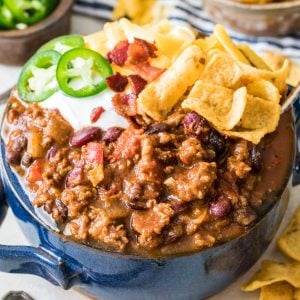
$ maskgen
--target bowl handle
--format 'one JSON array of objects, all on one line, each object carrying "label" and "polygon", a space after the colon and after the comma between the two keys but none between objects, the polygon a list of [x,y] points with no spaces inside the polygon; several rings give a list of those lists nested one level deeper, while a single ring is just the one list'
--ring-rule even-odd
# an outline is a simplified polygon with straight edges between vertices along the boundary
[{"label": "bowl handle", "polygon": [[[67,266],[64,261],[60,257],[50,250],[43,249],[42,247],[37,248],[29,246],[8,246],[0,244],[0,271],[11,273],[18,273],[36,275],[47,280],[53,284],[61,287],[67,289],[71,287],[75,280],[80,274],[80,267],[73,261],[68,260]],[[2,182],[0,179],[0,224],[1,224],[7,212],[7,207]]]},{"label": "bowl handle", "polygon": [[300,184],[300,99],[298,99],[294,104],[294,116],[295,120],[296,140],[296,153],[294,166],[293,175],[293,180],[292,182],[293,186]]}]

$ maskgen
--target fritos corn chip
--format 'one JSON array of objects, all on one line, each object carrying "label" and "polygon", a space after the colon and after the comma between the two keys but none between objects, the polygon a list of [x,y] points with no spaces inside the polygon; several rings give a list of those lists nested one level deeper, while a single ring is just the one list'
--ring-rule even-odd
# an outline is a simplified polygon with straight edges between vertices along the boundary
[{"label": "fritos corn chip", "polygon": [[280,250],[285,254],[291,258],[295,260],[300,262],[300,206],[295,213],[293,217],[286,228],[283,233],[279,238],[277,242],[277,244]]},{"label": "fritos corn chip", "polygon": [[275,283],[285,281],[289,283],[296,288],[300,288],[300,263],[282,264],[267,260],[262,262],[262,266],[260,270],[256,272],[250,281],[241,288],[245,291],[253,291],[262,287]]},{"label": "fritos corn chip", "polygon": [[189,87],[191,87],[199,77],[204,68],[205,54],[201,49],[195,46],[190,46],[183,52],[169,69],[161,75],[159,79],[149,84],[138,97],[138,109],[141,114],[145,113],[152,118],[156,120],[161,120],[166,116],[182,97]]},{"label": "fritos corn chip", "polygon": [[285,282],[278,282],[262,287],[261,289],[260,298],[258,299],[263,300],[293,300],[294,298],[293,288],[289,283]]},{"label": "fritos corn chip", "polygon": [[223,87],[210,84],[199,80],[195,85],[188,97],[182,104],[183,108],[196,111],[199,114],[215,125],[215,127],[221,131],[224,130],[230,130],[239,123],[243,115],[247,101],[247,91],[245,87],[243,87],[235,91]]},{"label": "fritos corn chip", "polygon": [[[163,121],[174,108],[181,105],[187,111],[194,110],[208,120],[214,128],[226,135],[235,138],[242,138],[257,144],[266,134],[275,130],[278,124],[281,110],[279,104],[282,96],[287,90],[286,79],[290,70],[289,61],[283,61],[277,69],[271,70],[265,62],[253,51],[246,45],[237,46],[230,38],[221,25],[216,25],[214,33],[208,37],[196,38],[196,34],[191,29],[174,26],[166,19],[156,24],[150,24],[142,26],[135,24],[126,19],[122,19],[117,22],[106,24],[103,31],[85,38],[87,46],[104,55],[115,47],[117,43],[123,40],[128,40],[130,44],[137,38],[143,39],[151,43],[155,43],[157,56],[150,59],[151,66],[166,70],[162,75],[152,82],[148,82],[144,89],[140,94],[137,100],[138,113],[144,117],[146,122],[149,117],[157,121]],[[126,65],[123,66],[113,65],[114,71],[126,75],[134,74],[134,70]],[[120,1],[120,5],[124,5],[125,1]],[[137,6],[134,13],[140,10]]]}]

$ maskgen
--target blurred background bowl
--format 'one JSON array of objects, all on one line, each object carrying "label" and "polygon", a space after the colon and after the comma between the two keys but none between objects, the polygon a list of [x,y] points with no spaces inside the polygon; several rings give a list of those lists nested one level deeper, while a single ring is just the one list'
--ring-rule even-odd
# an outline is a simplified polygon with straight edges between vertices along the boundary
[{"label": "blurred background bowl", "polygon": [[74,0],[60,0],[58,5],[52,13],[52,14],[40,22],[25,29],[21,30],[6,30],[0,31],[0,64],[13,65],[23,65],[41,45],[55,37],[70,33],[71,13],[74,2]]},{"label": "blurred background bowl", "polygon": [[300,0],[289,1],[263,4],[245,4],[229,0],[203,0],[204,7],[213,20],[237,31],[255,36],[278,36],[293,33],[300,29]]}]

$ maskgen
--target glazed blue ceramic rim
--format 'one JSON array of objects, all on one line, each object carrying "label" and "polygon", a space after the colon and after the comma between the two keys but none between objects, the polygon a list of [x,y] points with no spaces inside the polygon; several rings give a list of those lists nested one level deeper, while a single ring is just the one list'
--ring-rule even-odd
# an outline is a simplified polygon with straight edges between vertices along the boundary
[{"label": "glazed blue ceramic rim", "polygon": [[[194,252],[190,252],[160,257],[156,258],[116,252],[102,250],[102,249],[93,247],[83,243],[77,242],[70,238],[56,231],[48,225],[34,213],[34,208],[26,192],[21,185],[17,177],[6,161],[5,156],[5,144],[1,136],[0,141],[0,166],[2,170],[2,176],[19,202],[29,215],[46,230],[58,236],[62,240],[78,247],[86,248],[90,251],[112,257],[116,257],[124,259],[144,260],[153,261],[160,261],[176,259],[202,253],[206,253],[222,247],[225,244],[233,243],[243,238],[253,230],[260,225],[260,224],[267,215],[274,207],[278,201],[280,201],[289,183],[292,174],[295,157],[295,150],[293,156],[293,160],[291,160],[289,171],[280,188],[274,193],[268,196],[274,198],[264,214],[260,216],[259,220],[243,234],[227,242],[219,244],[213,247]],[[6,105],[2,118],[0,128],[0,132],[2,132],[3,124],[8,107]],[[295,133],[294,144],[294,149],[296,145],[296,135]],[[295,125],[293,129],[296,134]],[[24,203],[23,196],[25,200],[28,203]]]}]

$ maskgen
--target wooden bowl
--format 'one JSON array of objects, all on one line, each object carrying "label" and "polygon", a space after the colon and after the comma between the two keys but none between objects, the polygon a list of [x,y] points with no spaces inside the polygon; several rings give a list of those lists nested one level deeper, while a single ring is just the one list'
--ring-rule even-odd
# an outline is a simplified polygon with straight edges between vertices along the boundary
[{"label": "wooden bowl", "polygon": [[15,65],[23,65],[42,44],[58,36],[70,33],[71,10],[75,0],[61,0],[52,14],[42,21],[23,30],[12,30],[0,31],[0,64]]}]

